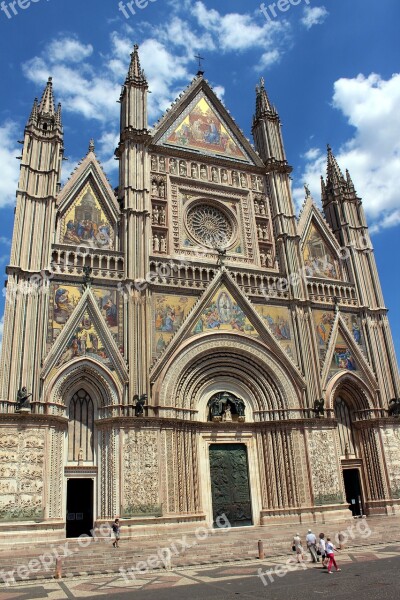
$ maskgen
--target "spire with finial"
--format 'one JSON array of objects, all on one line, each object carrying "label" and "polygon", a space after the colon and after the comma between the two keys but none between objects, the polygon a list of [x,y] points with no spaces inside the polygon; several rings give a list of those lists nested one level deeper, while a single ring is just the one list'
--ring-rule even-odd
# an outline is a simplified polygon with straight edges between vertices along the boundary
[{"label": "spire with finial", "polygon": [[34,101],[32,109],[28,122],[28,124],[37,124],[38,116],[38,98],[35,98]]},{"label": "spire with finial", "polygon": [[339,186],[340,187],[345,183],[345,179],[329,144],[328,143],[327,150],[327,187],[331,187],[335,188]]},{"label": "spire with finial", "polygon": [[265,81],[262,76],[260,79],[259,85],[256,86],[256,110],[254,118],[254,124],[260,119],[268,114],[272,114],[276,112],[274,108],[271,104],[269,100],[268,95],[265,88]]},{"label": "spire with finial", "polygon": [[139,55],[138,51],[140,47],[135,43],[133,52],[131,54],[131,60],[126,80],[126,83],[133,83],[139,86],[147,86],[147,82],[144,71],[145,70],[141,69]]},{"label": "spire with finial", "polygon": [[52,77],[49,77],[40,102],[39,107],[39,114],[43,115],[45,114],[49,116],[54,116],[55,112],[55,107],[54,102],[52,82]]},{"label": "spire with finial", "polygon": [[60,128],[62,128],[62,119],[61,114],[62,116],[61,107],[61,103],[58,103],[55,118],[55,124]]}]

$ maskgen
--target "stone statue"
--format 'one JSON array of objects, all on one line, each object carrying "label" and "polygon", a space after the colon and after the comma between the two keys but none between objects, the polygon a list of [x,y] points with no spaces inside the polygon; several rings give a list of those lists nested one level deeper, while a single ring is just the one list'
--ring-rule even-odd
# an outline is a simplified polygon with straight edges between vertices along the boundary
[{"label": "stone statue", "polygon": [[32,394],[27,392],[27,388],[26,387],[22,387],[22,388],[18,390],[17,397],[17,399],[16,412],[25,411],[29,411],[31,410],[31,406],[29,398],[32,397]]},{"label": "stone statue", "polygon": [[208,178],[207,173],[207,169],[205,165],[201,165],[200,170],[200,175],[201,179],[207,180],[206,179]]},{"label": "stone statue", "polygon": [[166,253],[167,249],[167,245],[166,238],[165,236],[161,236],[160,239],[160,250],[162,253]]},{"label": "stone statue", "polygon": [[313,413],[314,411],[316,417],[319,418],[324,416],[325,412],[324,403],[324,399],[318,399],[320,400],[315,400],[314,404]]},{"label": "stone statue", "polygon": [[396,399],[391,399],[389,402],[389,408],[388,413],[389,411],[389,416],[399,417],[400,415],[400,399],[398,398]]},{"label": "stone statue", "polygon": [[152,195],[154,196],[158,196],[158,188],[157,183],[154,179],[152,182]]},{"label": "stone statue", "polygon": [[223,419],[225,421],[232,421],[232,417],[231,408],[229,404],[227,404],[224,412]]},{"label": "stone statue", "polygon": [[266,215],[265,205],[263,201],[260,201],[260,214],[262,215]]},{"label": "stone statue", "polygon": [[161,225],[165,226],[166,222],[166,212],[164,208],[162,207],[160,208],[159,217],[159,221],[160,225]]},{"label": "stone statue", "polygon": [[232,185],[237,187],[239,184],[239,180],[238,173],[236,171],[232,171]]},{"label": "stone statue", "polygon": [[157,205],[156,204],[153,208],[152,215],[152,220],[153,224],[158,224],[159,222],[159,209]]},{"label": "stone statue", "polygon": [[155,252],[159,252],[160,248],[160,242],[159,238],[156,233],[153,238],[153,249]]},{"label": "stone statue", "polygon": [[180,176],[186,176],[187,174],[187,169],[186,162],[184,161],[180,161],[179,166],[179,172]]},{"label": "stone statue", "polygon": [[159,162],[159,169],[161,172],[165,172],[166,164],[165,159],[164,157],[160,157]]},{"label": "stone statue", "polygon": [[211,170],[212,180],[214,182],[219,182],[218,174],[218,170],[214,167],[213,166]]},{"label": "stone statue", "polygon": [[170,159],[169,163],[170,171],[171,174],[176,174],[176,160],[174,159]]},{"label": "stone statue", "polygon": [[83,288],[85,289],[91,286],[93,282],[93,278],[91,276],[92,271],[92,267],[88,266],[84,266],[83,269],[84,276],[83,277]]},{"label": "stone statue", "polygon": [[159,197],[161,198],[165,198],[165,192],[166,188],[165,187],[165,183],[162,181],[161,180],[159,187]]},{"label": "stone statue", "polygon": [[137,399],[135,407],[135,417],[139,417],[144,415],[144,405],[146,404],[147,400],[147,394],[144,394],[139,397],[137,397]]},{"label": "stone statue", "polygon": [[151,168],[153,171],[157,171],[157,158],[154,156],[152,156],[151,159]]}]

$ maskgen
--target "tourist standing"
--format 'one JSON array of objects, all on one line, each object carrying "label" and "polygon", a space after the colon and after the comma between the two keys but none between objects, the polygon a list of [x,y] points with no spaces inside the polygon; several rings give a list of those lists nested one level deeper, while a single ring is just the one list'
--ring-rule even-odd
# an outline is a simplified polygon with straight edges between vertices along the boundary
[{"label": "tourist standing", "polygon": [[320,533],[319,536],[318,549],[320,553],[322,562],[323,568],[326,568],[327,566],[326,547],[326,543],[324,533]]},{"label": "tourist standing", "polygon": [[299,532],[298,534],[297,532],[293,539],[292,545],[292,549],[295,553],[296,551],[297,558],[297,562],[299,563],[303,560],[303,556],[304,552],[300,536]]},{"label": "tourist standing", "polygon": [[332,572],[332,566],[334,566],[337,572],[341,570],[338,567],[335,560],[334,552],[338,550],[336,548],[334,545],[331,541],[331,537],[327,537],[326,544],[326,554],[329,560],[328,569],[328,573],[331,574]]},{"label": "tourist standing", "polygon": [[112,525],[113,538],[114,537],[113,547],[117,548],[119,547],[120,533],[120,525],[119,520],[117,517]]},{"label": "tourist standing", "polygon": [[311,529],[309,529],[306,538],[307,547],[310,553],[312,558],[312,562],[315,563],[319,561],[319,558],[318,558],[316,546],[317,542],[315,534],[313,534]]}]

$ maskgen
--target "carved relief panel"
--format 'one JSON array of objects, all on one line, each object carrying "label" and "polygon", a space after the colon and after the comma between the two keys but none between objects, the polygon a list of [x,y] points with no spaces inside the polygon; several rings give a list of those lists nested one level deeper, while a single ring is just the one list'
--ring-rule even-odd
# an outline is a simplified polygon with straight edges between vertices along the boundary
[{"label": "carved relief panel", "polygon": [[14,427],[3,429],[0,435],[0,519],[6,520],[15,519],[33,519],[43,517],[44,460],[45,456],[45,430],[21,429]]}]

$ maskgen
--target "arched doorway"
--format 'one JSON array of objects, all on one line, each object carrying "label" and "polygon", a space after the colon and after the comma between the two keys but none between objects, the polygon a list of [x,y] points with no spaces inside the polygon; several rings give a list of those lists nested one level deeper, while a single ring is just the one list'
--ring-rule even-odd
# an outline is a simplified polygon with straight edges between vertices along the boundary
[{"label": "arched doorway", "polygon": [[68,412],[68,451],[66,471],[69,476],[67,480],[66,511],[66,538],[76,538],[83,534],[91,535],[94,518],[94,477],[87,476],[94,470],[96,457],[95,450],[95,404],[90,393],[82,387],[73,393],[69,401]]},{"label": "arched doorway", "polygon": [[365,506],[363,498],[362,483],[362,460],[360,456],[357,434],[353,424],[351,404],[343,395],[338,395],[335,400],[334,405],[335,416],[338,424],[338,433],[341,462],[346,501],[353,516],[360,517],[365,513]]}]

